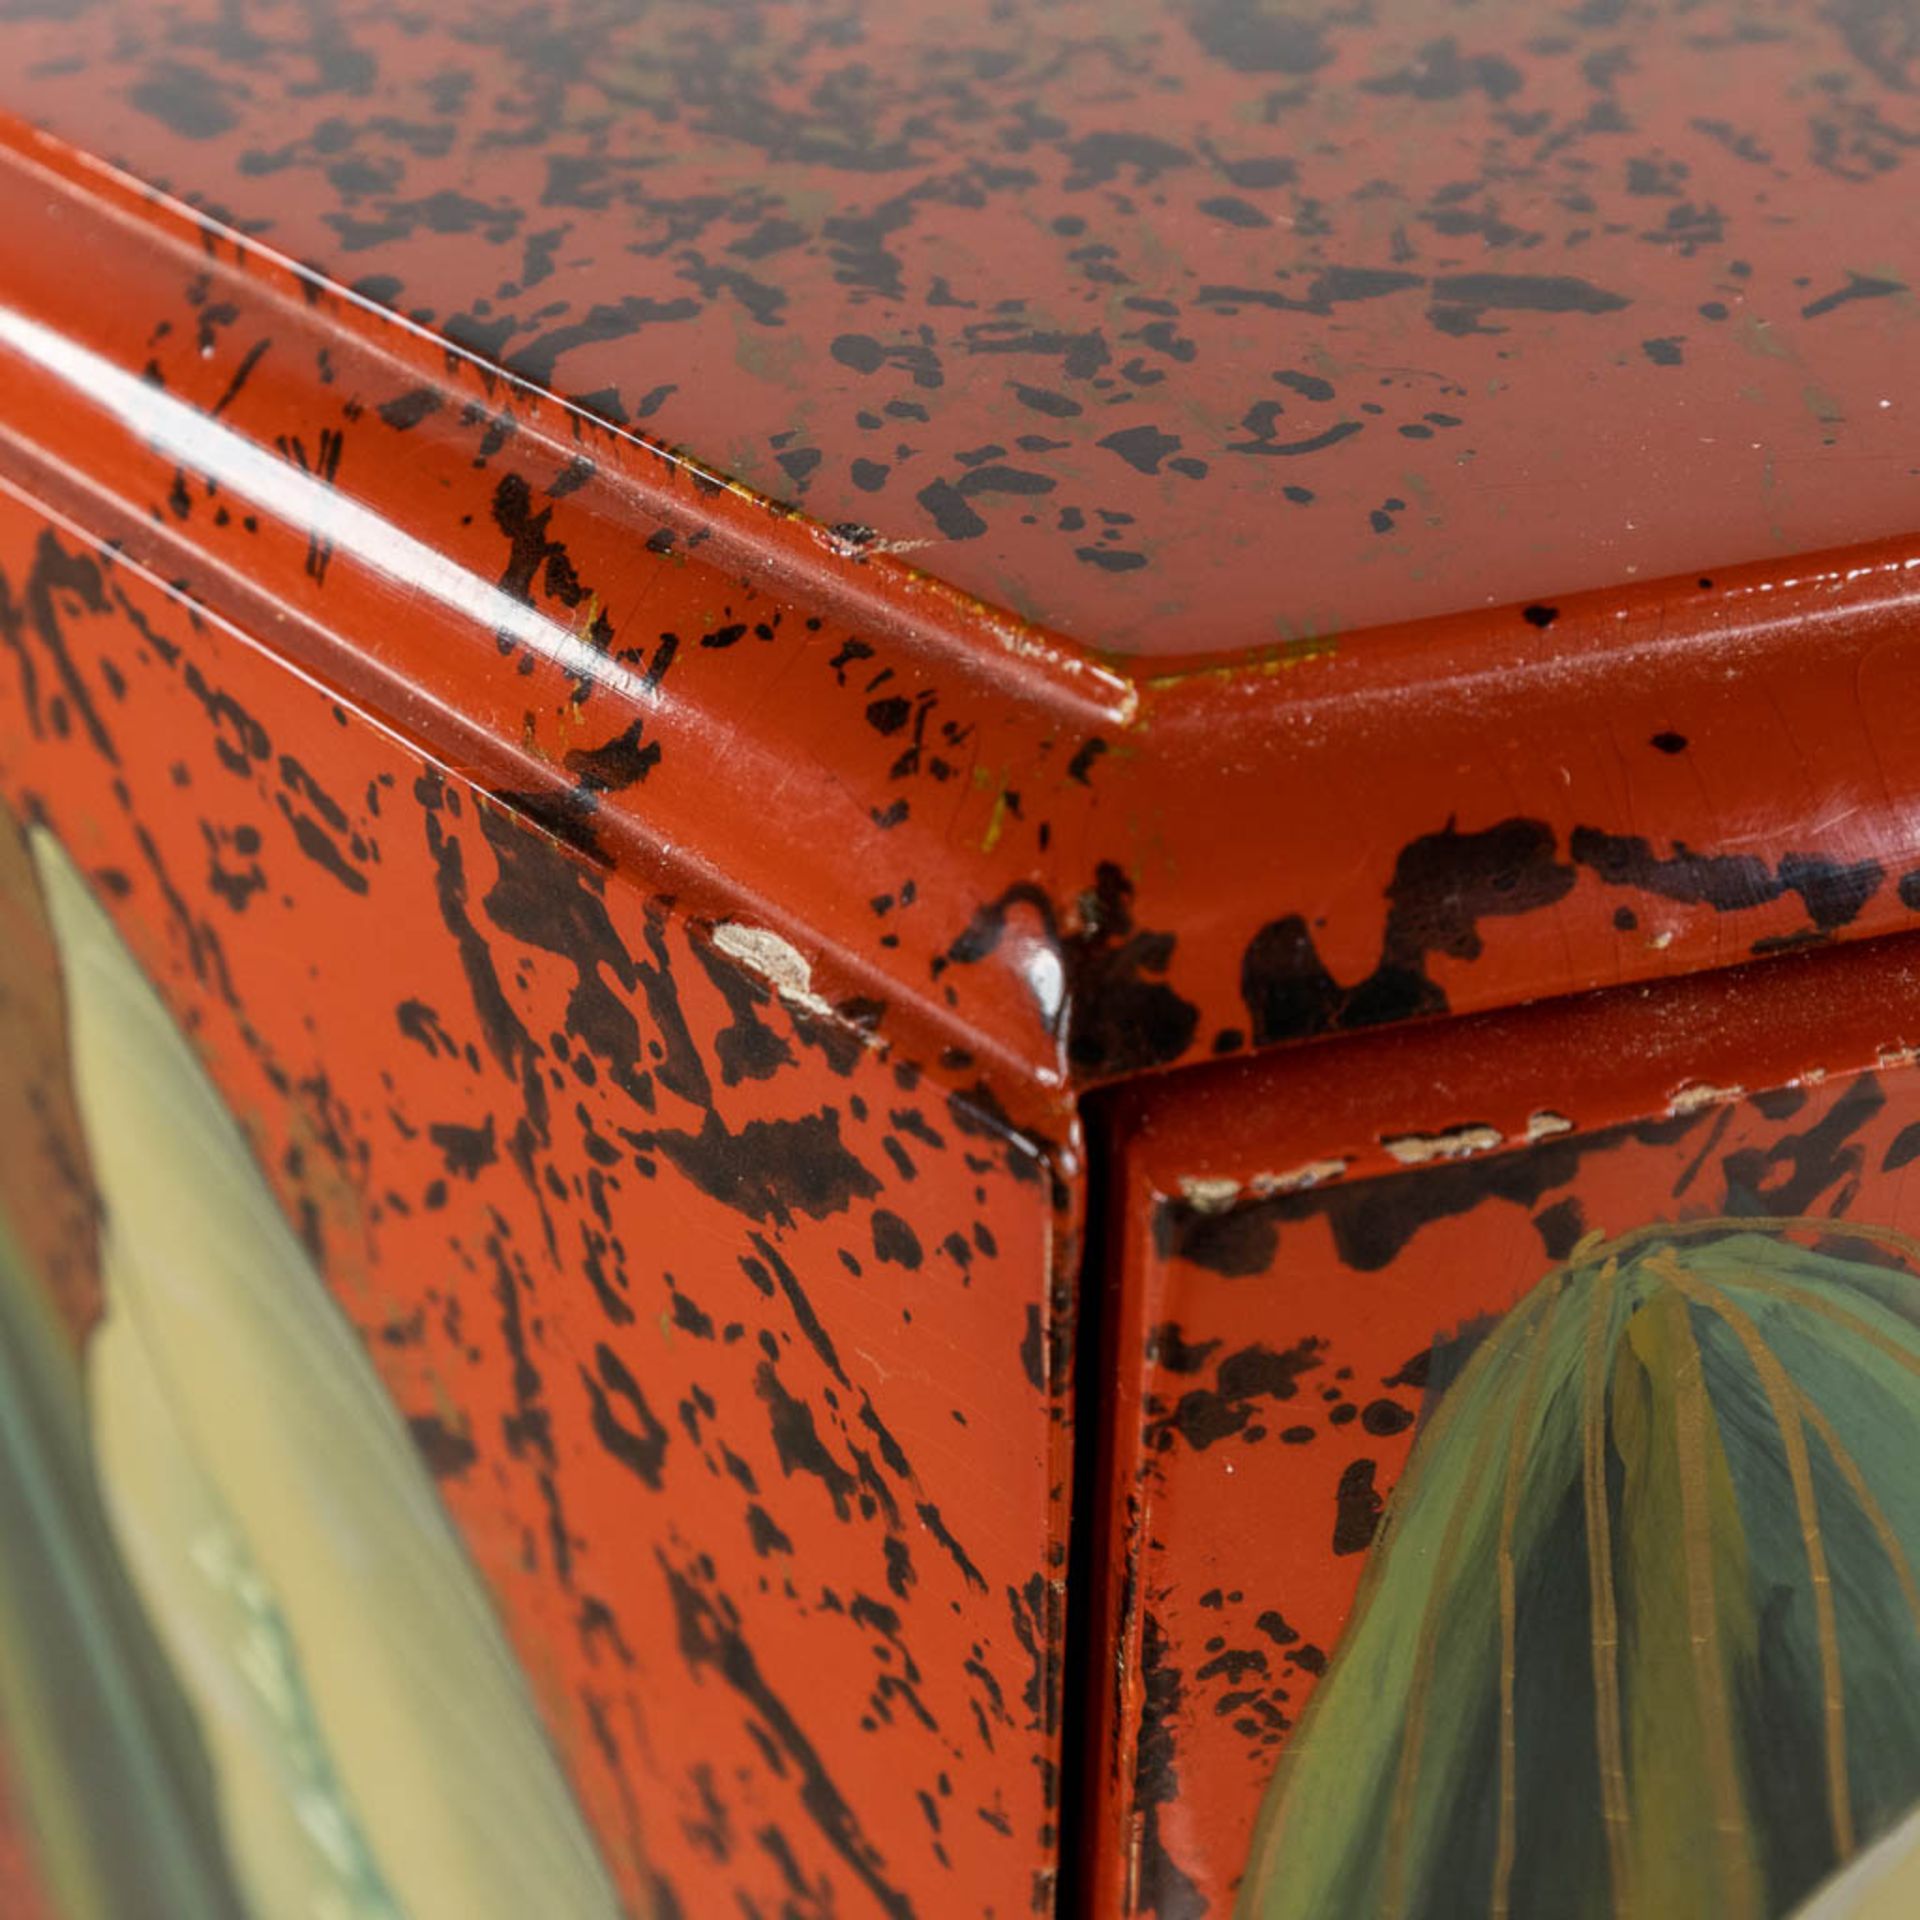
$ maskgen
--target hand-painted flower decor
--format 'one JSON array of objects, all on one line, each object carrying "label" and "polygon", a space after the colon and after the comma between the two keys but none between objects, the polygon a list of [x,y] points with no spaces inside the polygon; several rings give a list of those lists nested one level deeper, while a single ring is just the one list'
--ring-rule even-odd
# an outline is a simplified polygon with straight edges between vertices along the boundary
[{"label": "hand-painted flower decor", "polygon": [[1920,1248],[1892,1233],[1842,1221],[1723,1219],[1652,1227],[1606,1243],[1594,1235],[1496,1325],[1429,1411],[1332,1670],[1280,1765],[1239,1900],[1243,1920],[1375,1915],[1414,1920],[1715,1916],[1751,1920],[1790,1913],[1859,1854],[1809,1911],[1822,1919],[1917,1910],[1915,1829],[1899,1827],[1920,1789]]}]

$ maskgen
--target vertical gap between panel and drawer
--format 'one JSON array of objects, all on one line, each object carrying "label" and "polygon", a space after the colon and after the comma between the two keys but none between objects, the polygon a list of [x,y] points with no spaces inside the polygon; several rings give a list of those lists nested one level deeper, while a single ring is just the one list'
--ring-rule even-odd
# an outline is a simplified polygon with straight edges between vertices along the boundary
[{"label": "vertical gap between panel and drawer", "polygon": [[1082,1244],[1076,1279],[1072,1389],[1073,1446],[1068,1529],[1067,1596],[1062,1664],[1058,1866],[1054,1920],[1093,1920],[1090,1850],[1096,1818],[1100,1757],[1094,1750],[1096,1664],[1104,1634],[1103,1585],[1098,1555],[1104,1534],[1108,1461],[1105,1427],[1110,1397],[1102,1391],[1114,1362],[1110,1338],[1115,1193],[1110,1134],[1098,1097],[1081,1102],[1085,1195]]}]

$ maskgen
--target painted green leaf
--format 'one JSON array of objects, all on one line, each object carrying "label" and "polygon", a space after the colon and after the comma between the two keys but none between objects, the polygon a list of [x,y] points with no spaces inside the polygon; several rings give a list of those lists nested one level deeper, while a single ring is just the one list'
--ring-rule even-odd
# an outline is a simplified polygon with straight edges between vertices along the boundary
[{"label": "painted green leaf", "polygon": [[24,1256],[0,1220],[0,1540],[0,1694],[11,1770],[31,1812],[40,1875],[66,1920],[127,1920],[156,1913],[242,1920],[245,1912],[225,1858],[213,1781],[196,1725],[120,1559],[94,1476],[78,1367]]},{"label": "painted green leaf", "polygon": [[[86,1351],[94,1463],[120,1556],[199,1727],[228,1858],[249,1912],[327,1920],[525,1920],[526,1915],[613,1916],[618,1906],[498,1624],[392,1402],[257,1172],[241,1133],[66,855],[39,830],[31,841],[65,979],[75,1089],[102,1209],[101,1256],[107,1310]],[[125,1904],[108,1890],[89,1910],[118,1919],[158,1909]],[[215,1916],[231,1908],[211,1899],[157,1910]],[[120,1749],[141,1750],[135,1727]]]},{"label": "painted green leaf", "polygon": [[1416,1920],[1785,1915],[1920,1798],[1920,1287],[1895,1236],[1843,1224],[1751,1221],[1678,1225],[1588,1249],[1546,1279],[1492,1331],[1435,1407],[1409,1461],[1333,1667],[1280,1764],[1240,1896],[1242,1920],[1318,1920],[1337,1913]]}]

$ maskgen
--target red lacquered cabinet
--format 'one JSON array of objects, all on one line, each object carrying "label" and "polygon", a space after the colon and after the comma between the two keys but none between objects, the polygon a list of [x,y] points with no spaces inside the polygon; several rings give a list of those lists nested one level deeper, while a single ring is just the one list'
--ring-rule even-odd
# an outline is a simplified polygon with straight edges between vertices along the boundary
[{"label": "red lacquered cabinet", "polygon": [[1895,1],[1281,6],[1269,0],[310,4],[0,5],[0,1524],[0,1888],[32,1916],[1123,1917],[1781,1915],[1902,1912],[1920,1845],[1920,1094],[1920,15]]}]

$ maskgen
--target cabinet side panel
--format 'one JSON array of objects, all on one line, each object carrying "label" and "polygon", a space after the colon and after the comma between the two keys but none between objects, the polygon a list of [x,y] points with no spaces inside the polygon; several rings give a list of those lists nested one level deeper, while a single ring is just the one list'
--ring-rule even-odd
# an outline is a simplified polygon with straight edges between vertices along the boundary
[{"label": "cabinet side panel", "polygon": [[[1583,1903],[1630,1873],[1652,1909],[1782,1913],[1920,1794],[1920,1730],[1882,1712],[1920,1656],[1904,1529],[1909,1468],[1874,1481],[1873,1448],[1895,1445],[1920,1368],[1900,1344],[1920,1298],[1919,954],[1902,942],[1773,963],[1651,994],[1609,995],[1345,1047],[1137,1096],[1116,1115],[1115,1380],[1101,1560],[1098,1759],[1090,1868],[1102,1920],[1377,1910],[1384,1882],[1331,1895],[1313,1877],[1333,1850],[1400,1876],[1386,1910],[1440,1914],[1559,1910],[1528,1874],[1570,1877]],[[1660,1669],[1658,1620],[1679,1618],[1727,1665]],[[1564,1836],[1528,1797],[1532,1779],[1593,1818]],[[1689,1753],[1704,1724],[1726,1735],[1661,1787],[1650,1755]],[[1709,1812],[1686,1796],[1723,1761],[1727,1805]],[[1699,1501],[1661,1505],[1671,1458]],[[1881,1440],[1863,1444],[1848,1423],[1871,1399]],[[1711,1882],[1684,1889],[1671,1877],[1695,1854]],[[1609,1865],[1601,1837],[1617,1814],[1623,1852]],[[1619,1697],[1614,1739],[1594,1701]]]},{"label": "cabinet side panel", "polygon": [[[0,516],[0,829],[50,835],[77,867],[235,1118],[266,1185],[403,1417],[506,1630],[533,1699],[627,1906],[636,1913],[1022,1914],[1052,1907],[1066,1451],[1053,1273],[1072,1225],[1072,1187],[1038,1149],[933,1075],[878,1048],[759,949],[604,875],[506,806],[429,763],[76,531],[8,498]],[[94,1318],[84,1161],[53,1152],[40,1210],[29,1182],[0,1189],[76,1343]],[[45,1044],[0,1067],[0,1142],[48,1145]]]}]

